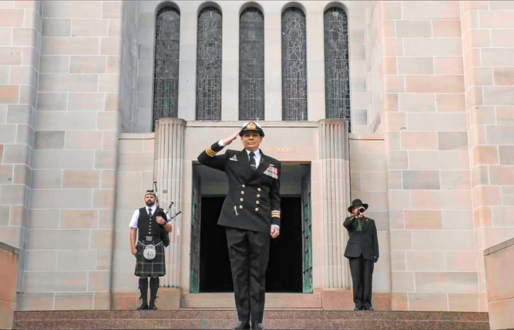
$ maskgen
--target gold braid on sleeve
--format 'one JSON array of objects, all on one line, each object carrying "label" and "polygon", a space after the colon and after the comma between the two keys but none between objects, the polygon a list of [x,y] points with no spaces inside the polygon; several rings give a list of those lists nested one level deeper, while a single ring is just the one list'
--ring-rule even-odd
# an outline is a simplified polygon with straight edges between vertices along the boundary
[{"label": "gold braid on sleeve", "polygon": [[217,152],[216,152],[210,147],[209,146],[206,150],[207,155],[211,157],[214,157],[215,156]]}]

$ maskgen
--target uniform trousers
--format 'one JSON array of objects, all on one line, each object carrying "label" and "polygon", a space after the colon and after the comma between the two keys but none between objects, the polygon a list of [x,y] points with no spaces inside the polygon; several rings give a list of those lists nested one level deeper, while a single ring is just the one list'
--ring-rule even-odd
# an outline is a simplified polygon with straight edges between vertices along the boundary
[{"label": "uniform trousers", "polygon": [[368,308],[372,308],[372,277],[374,266],[374,261],[365,259],[362,254],[358,257],[354,258],[349,258],[350,267],[352,279],[353,287],[353,293],[355,306],[357,309]]},{"label": "uniform trousers", "polygon": [[252,323],[262,323],[264,314],[265,294],[265,277],[269,258],[270,240],[270,234],[228,227],[226,227],[226,234],[233,281],[236,306],[239,320],[244,323],[249,322],[251,317]]}]

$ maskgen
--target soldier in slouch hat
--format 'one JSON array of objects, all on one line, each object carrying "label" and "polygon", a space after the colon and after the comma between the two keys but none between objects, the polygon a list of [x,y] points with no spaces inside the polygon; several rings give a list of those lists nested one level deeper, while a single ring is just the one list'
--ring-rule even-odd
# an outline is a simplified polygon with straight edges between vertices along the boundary
[{"label": "soldier in slouch hat", "polygon": [[[166,234],[172,231],[172,227],[168,220],[164,211],[157,206],[157,197],[154,191],[149,190],[144,194],[144,199],[146,206],[139,209],[134,212],[130,222],[130,245],[132,253],[136,258],[135,276],[139,276],[139,288],[141,295],[142,304],[137,308],[141,310],[150,309],[157,309],[155,302],[159,285],[159,277],[164,276],[166,272],[165,263],[164,246],[161,238],[162,231],[166,231]],[[150,301],[148,305],[148,279],[150,276]]]},{"label": "soldier in slouch hat", "polygon": [[355,306],[354,311],[365,310],[373,311],[372,302],[372,276],[375,264],[379,258],[379,249],[377,231],[376,225],[374,220],[366,217],[364,214],[368,207],[368,204],[364,203],[359,199],[355,199],[349,207],[347,211],[353,215],[346,218],[344,222],[344,226],[350,235],[345,252],[345,256],[349,259],[353,288],[353,293]]}]

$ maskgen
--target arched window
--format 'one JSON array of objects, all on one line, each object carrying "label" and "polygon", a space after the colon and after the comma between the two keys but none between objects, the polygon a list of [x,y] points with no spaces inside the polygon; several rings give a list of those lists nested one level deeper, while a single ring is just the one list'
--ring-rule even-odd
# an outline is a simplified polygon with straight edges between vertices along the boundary
[{"label": "arched window", "polygon": [[157,12],[156,22],[154,76],[153,119],[152,129],[154,128],[156,120],[163,118],[176,118],[178,114],[178,88],[179,66],[180,23],[180,15],[178,11],[171,7],[165,7]]},{"label": "arched window", "polygon": [[348,22],[346,12],[340,8],[329,8],[324,15],[324,30],[325,52],[325,77],[326,99],[326,118],[333,118],[346,119],[349,124],[348,126],[350,130],[350,101],[349,78],[348,33]]},{"label": "arched window", "polygon": [[207,7],[200,11],[198,19],[197,44],[197,71],[196,94],[196,120],[221,120],[221,91],[222,45],[222,16],[220,11],[214,7]]},{"label": "arched window", "polygon": [[288,121],[307,120],[307,101],[306,40],[306,17],[302,10],[298,8],[292,7],[285,10],[282,16],[282,76],[283,120]]},{"label": "arched window", "polygon": [[257,119],[264,120],[264,17],[261,11],[256,8],[252,7],[246,9],[241,13],[240,20],[239,81],[239,120],[250,120]]}]

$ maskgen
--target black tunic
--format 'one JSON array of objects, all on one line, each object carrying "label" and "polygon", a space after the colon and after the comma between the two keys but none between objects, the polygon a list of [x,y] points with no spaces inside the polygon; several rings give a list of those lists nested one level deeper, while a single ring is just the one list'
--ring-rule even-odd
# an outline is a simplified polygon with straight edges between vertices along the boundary
[{"label": "black tunic", "polygon": [[223,155],[215,156],[222,148],[217,142],[198,155],[198,161],[207,166],[225,172],[228,182],[228,192],[224,202],[218,224],[226,228],[227,241],[229,252],[236,304],[239,320],[245,322],[262,323],[264,314],[265,296],[265,276],[268,263],[271,225],[280,225],[280,187],[281,163],[277,160],[261,153],[261,162],[254,171],[250,165],[248,153],[244,150],[240,151],[228,150]]}]

